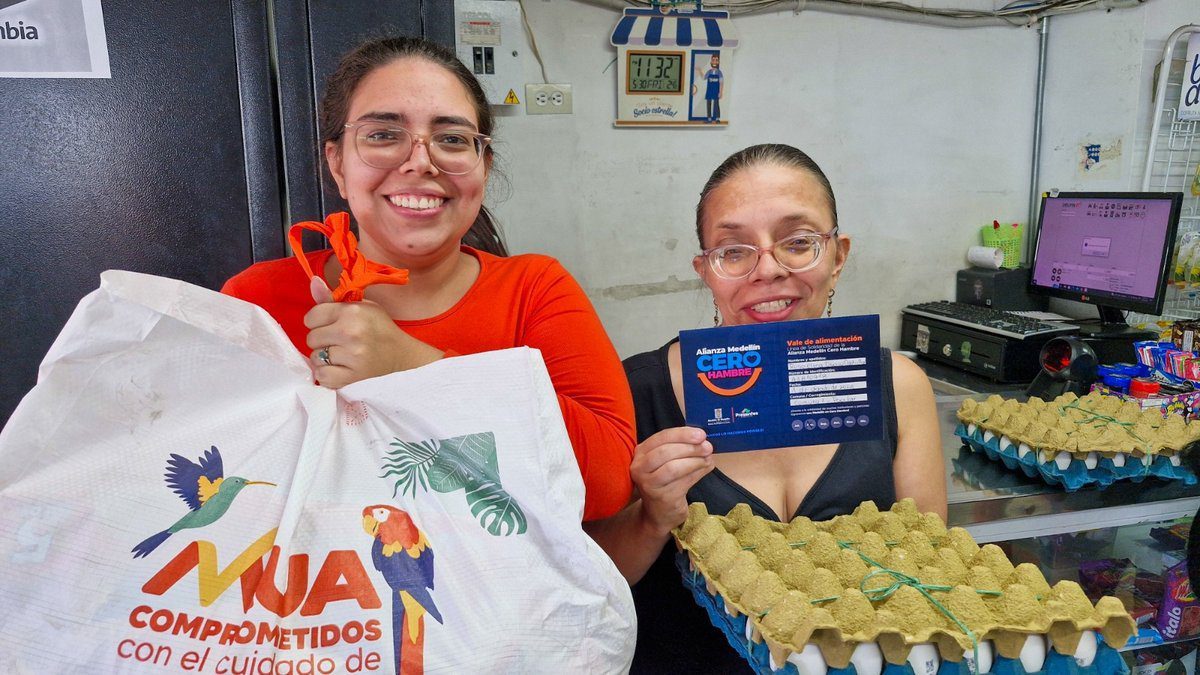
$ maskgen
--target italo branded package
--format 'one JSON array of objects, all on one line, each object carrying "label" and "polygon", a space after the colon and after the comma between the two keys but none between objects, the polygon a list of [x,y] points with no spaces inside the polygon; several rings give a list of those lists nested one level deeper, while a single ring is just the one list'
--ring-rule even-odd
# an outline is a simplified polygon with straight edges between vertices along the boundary
[{"label": "italo branded package", "polygon": [[1162,601],[1157,618],[1157,626],[1164,639],[1173,640],[1194,635],[1200,633],[1200,604],[1197,600],[1188,577],[1186,561],[1169,554],[1164,554],[1164,587]]}]

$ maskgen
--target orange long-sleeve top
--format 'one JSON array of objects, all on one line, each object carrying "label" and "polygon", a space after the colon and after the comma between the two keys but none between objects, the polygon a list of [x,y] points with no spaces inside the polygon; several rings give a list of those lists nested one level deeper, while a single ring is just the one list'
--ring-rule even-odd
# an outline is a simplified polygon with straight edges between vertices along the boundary
[{"label": "orange long-sleeve top", "polygon": [[[417,321],[395,321],[410,336],[444,351],[467,354],[524,346],[540,350],[553,384],[586,489],[584,521],[608,517],[626,505],[633,490],[629,472],[635,441],[634,413],[630,391],[618,357],[591,304],[577,282],[552,258],[533,254],[500,257],[464,246],[462,250],[478,259],[481,268],[475,283],[453,307],[437,316]],[[309,356],[303,317],[315,304],[310,295],[308,279],[297,260],[289,258],[255,264],[227,281],[221,292],[253,303],[267,310],[280,324],[301,354]],[[333,251],[324,250],[306,254],[312,268],[321,271]]]}]

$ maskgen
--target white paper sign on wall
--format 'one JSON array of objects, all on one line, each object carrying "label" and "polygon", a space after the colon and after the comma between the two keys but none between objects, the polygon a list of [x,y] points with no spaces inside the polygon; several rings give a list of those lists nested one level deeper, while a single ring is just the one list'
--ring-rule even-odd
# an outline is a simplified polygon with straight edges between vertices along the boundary
[{"label": "white paper sign on wall", "polygon": [[109,57],[100,0],[0,0],[0,77],[13,78],[110,78]]}]

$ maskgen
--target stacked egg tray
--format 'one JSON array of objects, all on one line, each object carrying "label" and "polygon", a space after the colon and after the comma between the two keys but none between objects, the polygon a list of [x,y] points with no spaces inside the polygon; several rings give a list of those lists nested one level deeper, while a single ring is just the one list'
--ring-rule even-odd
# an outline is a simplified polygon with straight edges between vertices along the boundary
[{"label": "stacked egg tray", "polygon": [[1190,422],[1178,414],[1163,414],[1157,409],[1142,410],[1137,403],[1093,392],[1081,398],[1068,393],[1048,402],[1033,396],[1025,403],[995,395],[982,402],[971,399],[964,400],[957,413],[959,422],[954,433],[970,448],[1007,467],[1072,491],[1088,485],[1107,486],[1118,480],[1140,481],[1147,477],[1184,481],[1188,485],[1196,483],[1197,477],[1181,463],[1181,451],[1188,443],[1200,437],[1200,422]]},{"label": "stacked egg tray", "polygon": [[882,513],[870,502],[863,502],[853,513],[818,523],[802,517],[784,524],[755,517],[744,503],[725,516],[709,515],[702,504],[692,504],[687,519],[674,533],[680,552],[677,561],[686,585],[733,647],[759,673],[806,675],[967,675],[990,672],[999,675],[1128,675],[1128,668],[1117,652],[1134,632],[1134,622],[1118,599],[1106,596],[1093,605],[1078,584],[1065,580],[1051,587],[1034,564],[1013,565],[997,545],[979,546],[963,528],[947,528],[936,514],[921,514],[908,498]]}]

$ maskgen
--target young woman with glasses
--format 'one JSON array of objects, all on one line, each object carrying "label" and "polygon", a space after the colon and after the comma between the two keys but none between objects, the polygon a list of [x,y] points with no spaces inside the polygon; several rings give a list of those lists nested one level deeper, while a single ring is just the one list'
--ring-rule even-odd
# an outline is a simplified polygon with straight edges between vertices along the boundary
[{"label": "young woman with glasses", "polygon": [[[688,502],[704,502],[711,513],[725,513],[738,503],[747,503],[756,515],[774,520],[790,520],[801,515],[820,520],[851,512],[862,500],[873,500],[882,511],[900,498],[913,497],[920,509],[946,515],[946,490],[941,444],[931,386],[922,371],[908,359],[883,351],[885,438],[875,441],[716,454],[702,430],[684,426],[680,347],[676,339],[659,349],[628,358],[624,363],[635,400],[638,442],[631,470],[638,498],[616,516],[594,525],[591,531],[634,587],[639,633],[633,672],[749,672],[746,663],[740,660],[681,583],[668,533],[685,519]],[[701,251],[693,260],[694,269],[714,296],[715,324],[732,325],[814,318],[831,313],[835,288],[850,248],[850,238],[839,233],[833,189],[819,167],[805,153],[786,145],[757,145],[733,154],[716,169],[702,190],[697,210],[697,233]]]},{"label": "young woman with glasses", "polygon": [[[317,381],[334,389],[363,379],[422,366],[449,356],[524,346],[540,349],[553,383],[586,486],[585,521],[611,515],[627,503],[632,490],[628,469],[634,444],[632,403],[618,357],[582,289],[555,260],[539,255],[504,257],[464,244],[464,237],[496,250],[500,240],[482,202],[493,159],[493,117],[480,84],[450,50],[422,39],[393,38],[368,41],[344,57],[328,83],[320,110],[320,132],[328,167],[358,226],[359,252],[372,261],[408,271],[408,284],[368,286],[363,303],[334,303],[325,284],[311,284],[297,260],[285,259],[257,264],[229,280],[222,291],[264,307],[278,320],[299,350],[309,357]],[[343,270],[331,250],[307,253],[308,265],[332,288]]]}]

